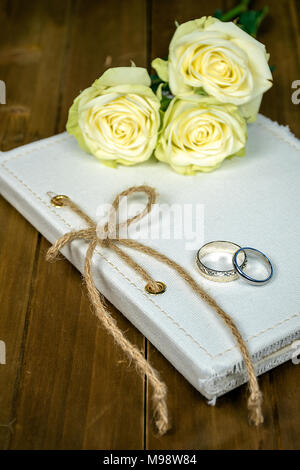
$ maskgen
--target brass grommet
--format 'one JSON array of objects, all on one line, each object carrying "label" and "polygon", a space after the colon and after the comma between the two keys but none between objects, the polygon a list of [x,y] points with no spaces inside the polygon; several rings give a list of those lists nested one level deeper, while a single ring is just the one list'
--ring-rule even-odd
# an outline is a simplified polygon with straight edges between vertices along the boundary
[{"label": "brass grommet", "polygon": [[52,197],[50,202],[51,202],[52,205],[56,207],[60,207],[64,206],[64,202],[62,202],[66,199],[69,199],[68,196],[64,195],[57,195],[53,197]]},{"label": "brass grommet", "polygon": [[145,287],[146,292],[150,294],[155,294],[153,295],[161,294],[165,292],[167,288],[166,284],[160,281],[156,281],[157,286],[158,284],[159,289],[160,290],[156,292],[154,291],[153,290],[150,283],[147,283]]}]

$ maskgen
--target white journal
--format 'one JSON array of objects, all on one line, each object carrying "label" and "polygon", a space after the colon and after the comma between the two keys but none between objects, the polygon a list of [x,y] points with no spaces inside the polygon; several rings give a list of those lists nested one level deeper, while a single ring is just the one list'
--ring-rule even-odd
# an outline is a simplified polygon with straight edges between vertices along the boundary
[{"label": "white journal", "polygon": [[[63,234],[74,228],[84,227],[84,223],[67,208],[58,208],[51,205],[49,194],[66,194],[96,221],[102,205],[111,203],[116,195],[131,186],[145,184],[155,187],[159,194],[158,202],[166,207],[166,217],[170,207],[184,208],[193,222],[189,232],[178,237],[178,217],[168,217],[170,236],[156,237],[141,240],[184,266],[234,320],[248,346],[258,375],[263,373],[292,358],[300,335],[300,271],[299,267],[300,199],[300,142],[286,129],[260,115],[258,121],[250,126],[246,157],[229,159],[215,172],[198,174],[194,176],[180,176],[162,163],[152,161],[133,167],[108,168],[79,148],[74,138],[65,133],[0,154],[0,193],[40,232],[52,243]],[[93,271],[96,286],[205,397],[211,400],[246,382],[247,375],[239,348],[223,321],[194,293],[173,270],[142,253],[130,253],[154,278],[168,285],[165,294],[153,296],[145,291],[144,281],[113,252],[99,246],[93,258]],[[195,263],[195,253],[202,244],[213,240],[230,240],[242,246],[252,246],[266,253],[272,260],[275,274],[269,283],[258,287],[248,284],[241,279],[228,283],[213,282],[201,276]],[[64,255],[81,273],[87,245],[85,241],[77,240],[63,250]],[[146,218],[140,222],[140,232],[145,234]]]}]

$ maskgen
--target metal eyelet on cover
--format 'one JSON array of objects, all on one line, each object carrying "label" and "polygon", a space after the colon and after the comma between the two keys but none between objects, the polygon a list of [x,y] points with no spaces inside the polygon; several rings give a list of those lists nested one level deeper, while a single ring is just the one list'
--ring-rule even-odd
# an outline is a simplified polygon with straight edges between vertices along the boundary
[{"label": "metal eyelet on cover", "polygon": [[161,294],[165,292],[167,288],[166,284],[160,281],[156,281],[157,286],[158,284],[159,289],[160,290],[155,292],[151,286],[151,284],[149,283],[146,284],[145,289],[147,293],[157,295],[157,294]]},{"label": "metal eyelet on cover", "polygon": [[64,206],[64,202],[62,202],[66,199],[69,199],[68,196],[64,195],[57,195],[53,197],[52,197],[50,202],[51,202],[52,205],[56,207],[60,207]]}]

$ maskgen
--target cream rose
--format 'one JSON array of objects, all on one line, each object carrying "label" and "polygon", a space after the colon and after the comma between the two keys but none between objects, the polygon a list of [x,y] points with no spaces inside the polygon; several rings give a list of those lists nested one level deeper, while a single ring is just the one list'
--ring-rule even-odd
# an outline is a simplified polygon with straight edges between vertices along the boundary
[{"label": "cream rose", "polygon": [[207,172],[218,168],[224,159],[236,155],[244,155],[247,138],[247,127],[246,122],[235,105],[218,103],[214,98],[204,97],[194,95],[185,99],[173,98],[164,116],[161,132],[155,155],[158,160],[168,163],[176,171],[182,174],[191,175],[198,171]]},{"label": "cream rose", "polygon": [[168,62],[160,59],[155,59],[152,64],[158,74],[164,81],[168,81],[171,90],[174,95],[181,97],[201,91],[216,98],[220,102],[234,104],[241,107],[242,114],[250,121],[255,120],[263,95],[272,85],[272,76],[268,63],[268,56],[264,45],[245,32],[232,22],[224,22],[212,17],[205,17],[179,25],[170,43]]},{"label": "cream rose", "polygon": [[160,102],[150,88],[151,81],[146,69],[135,67],[120,67],[107,70],[92,86],[84,90],[75,100],[70,110],[67,125],[67,131],[75,137],[82,148],[97,157],[104,164],[115,167],[118,163],[126,165],[133,165],[147,160],[152,154],[157,142],[157,134],[160,123],[160,116],[159,112]]}]

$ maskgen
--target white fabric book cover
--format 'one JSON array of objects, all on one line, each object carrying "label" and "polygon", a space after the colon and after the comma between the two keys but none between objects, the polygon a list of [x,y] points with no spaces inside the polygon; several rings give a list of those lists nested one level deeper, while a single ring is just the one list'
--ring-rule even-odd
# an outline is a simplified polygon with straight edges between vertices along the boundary
[{"label": "white fabric book cover", "polygon": [[[252,246],[266,253],[274,263],[274,276],[270,282],[260,287],[249,285],[241,279],[230,283],[218,283],[207,280],[200,275],[195,263],[196,245],[187,239],[143,239],[142,242],[162,252],[185,267],[233,319],[247,343],[255,365],[256,373],[260,374],[290,359],[294,352],[293,342],[300,337],[300,272],[299,268],[300,142],[286,129],[260,115],[256,124],[250,125],[246,157],[227,160],[216,172],[185,176],[178,175],[164,164],[152,161],[135,167],[108,168],[79,148],[74,138],[65,133],[0,154],[0,180],[1,194],[37,228],[51,243],[73,228],[85,226],[68,208],[57,208],[51,205],[49,193],[67,195],[96,221],[98,206],[111,203],[115,195],[133,185],[147,184],[156,188],[159,194],[159,203],[167,206],[188,207],[194,211],[195,234],[199,240],[198,248],[204,243],[214,240],[230,240],[242,246]],[[157,280],[163,281],[168,287],[163,295],[152,296],[145,292],[144,281],[111,251],[98,248],[93,260],[94,278],[97,287],[206,398],[212,399],[223,394],[245,382],[247,377],[240,352],[229,330],[210,308],[169,268],[143,254],[129,253]],[[82,272],[87,243],[77,240],[63,250],[64,255]]]}]

